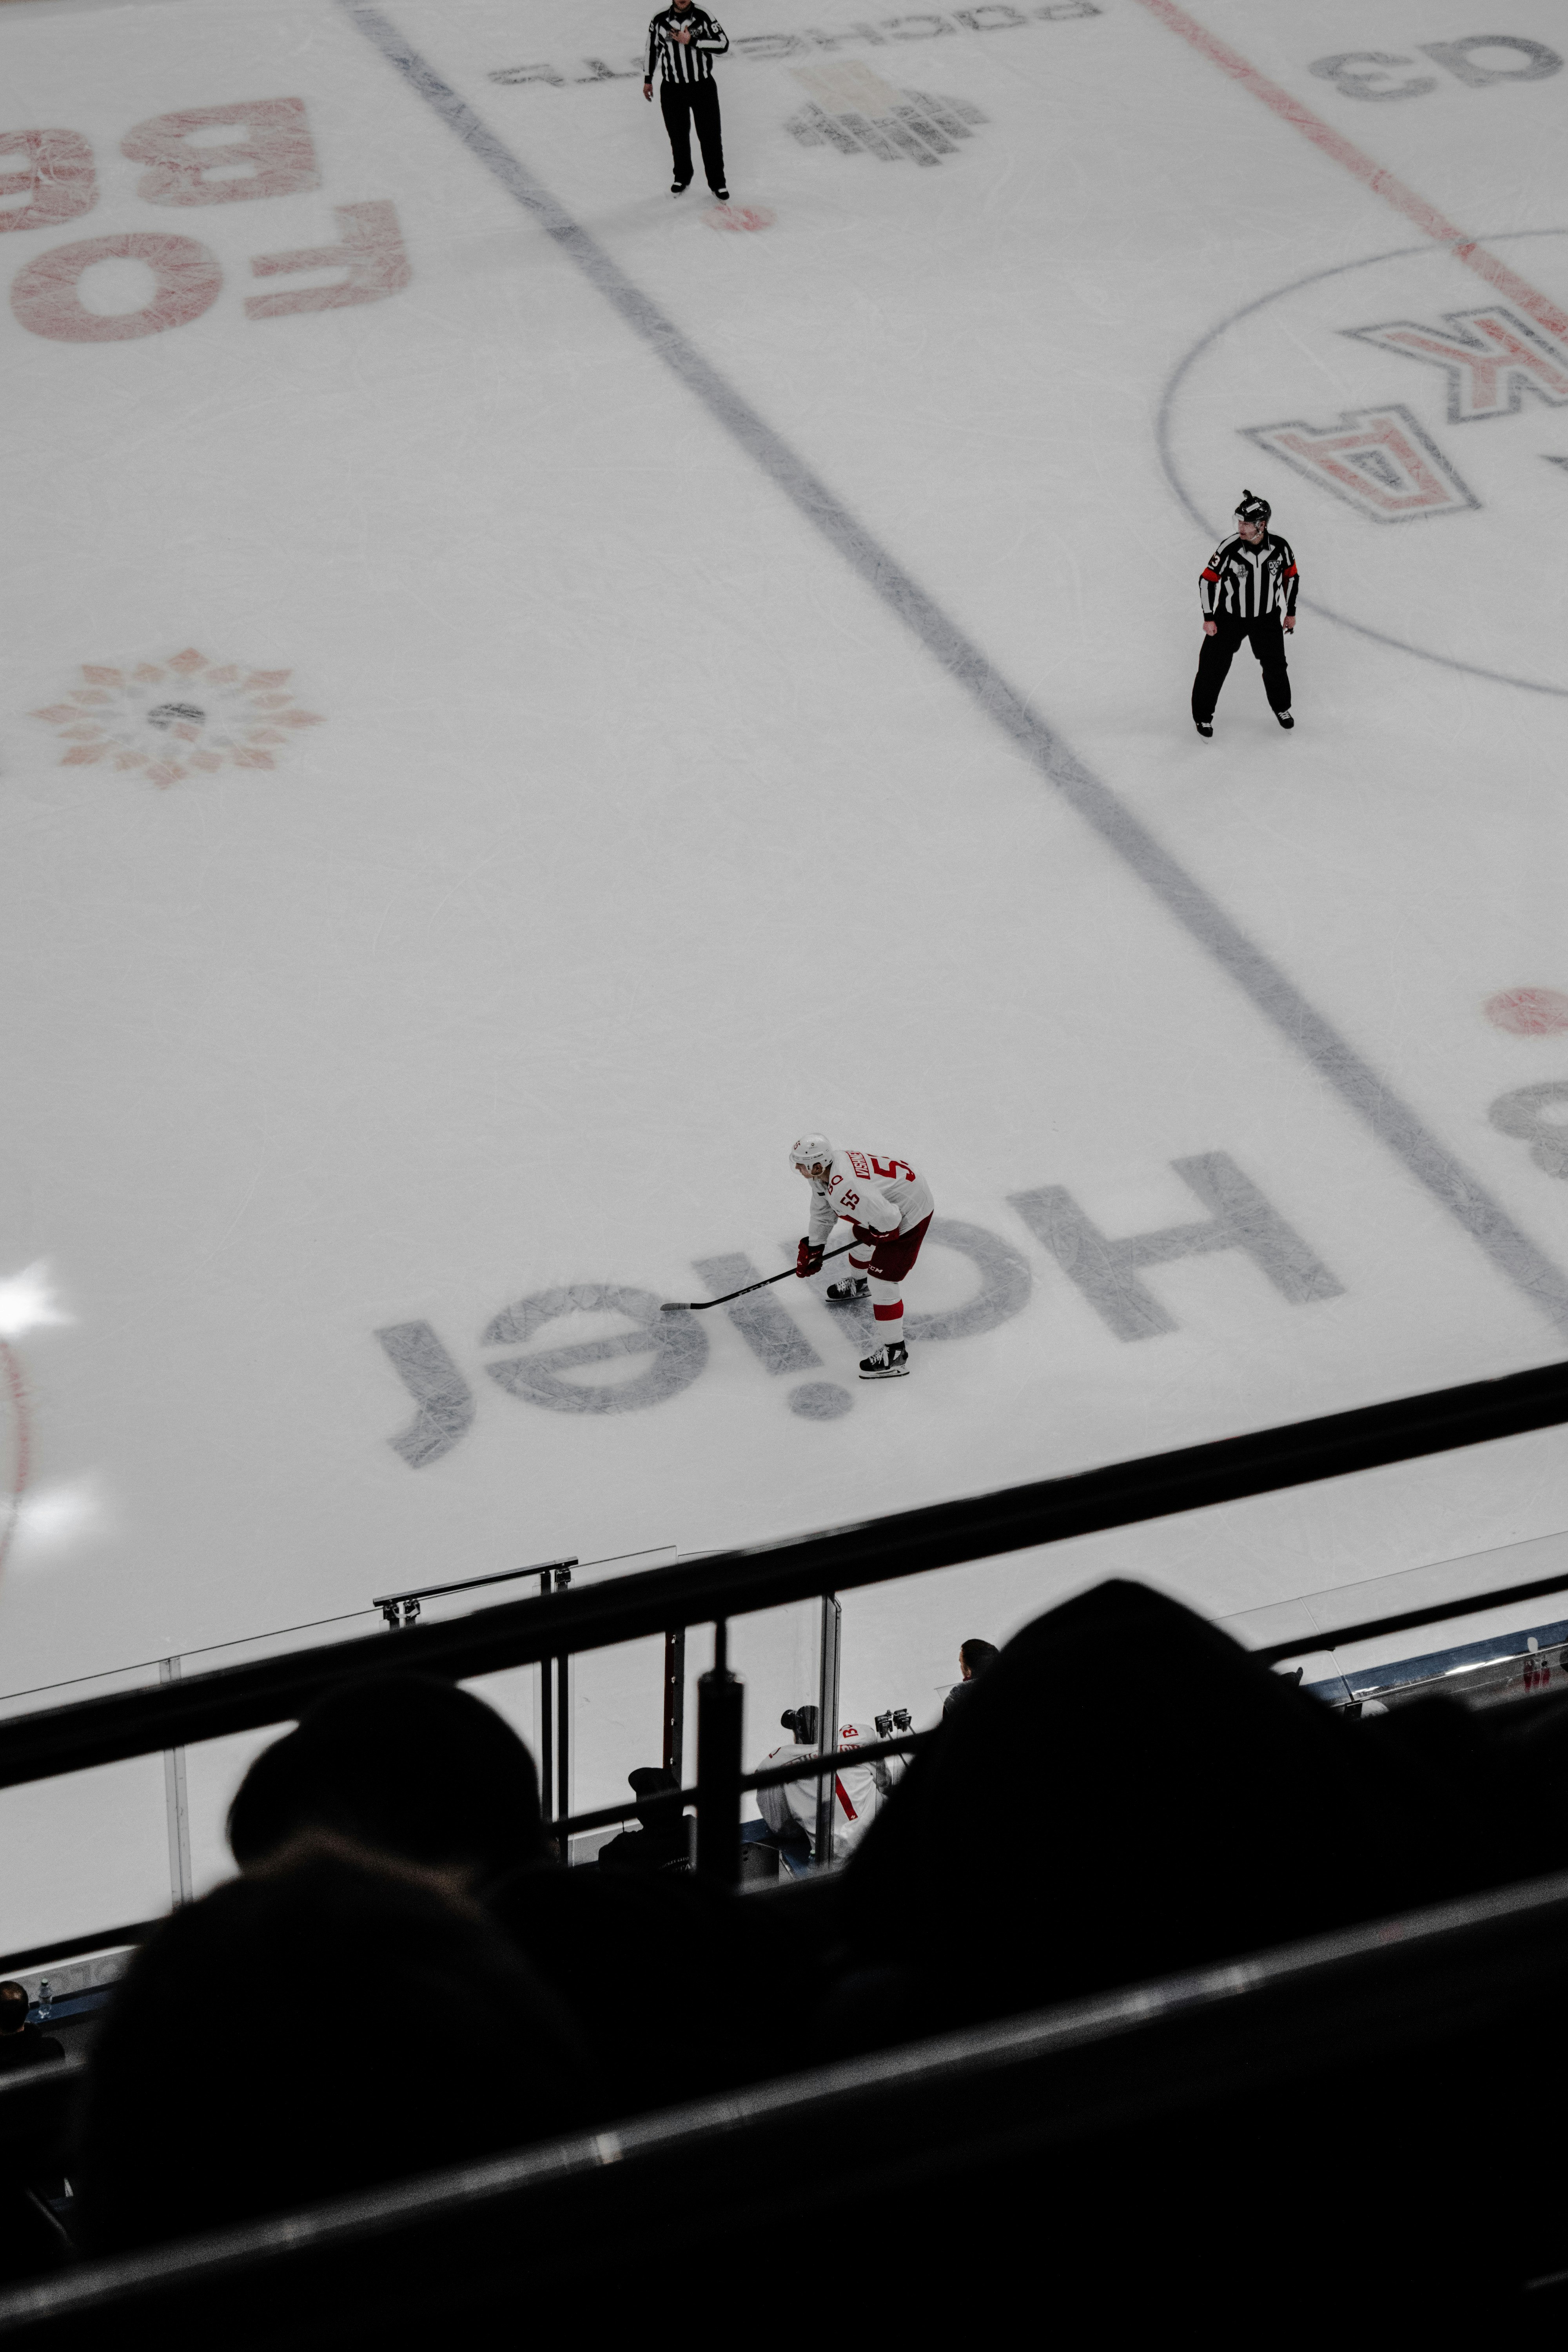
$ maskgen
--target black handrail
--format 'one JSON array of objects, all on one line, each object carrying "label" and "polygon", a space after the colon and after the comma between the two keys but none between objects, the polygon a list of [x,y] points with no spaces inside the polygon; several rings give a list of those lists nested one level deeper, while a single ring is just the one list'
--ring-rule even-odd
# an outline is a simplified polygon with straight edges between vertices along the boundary
[{"label": "black handrail", "polygon": [[382,1612],[388,1624],[395,1630],[405,1630],[417,1620],[422,1600],[519,1580],[535,1574],[543,1575],[561,1569],[574,1569],[580,1564],[576,1555],[567,1558],[435,1585],[420,1586],[374,1598],[370,1607]]},{"label": "black handrail", "polygon": [[[142,1689],[100,1696],[0,1722],[0,1788],[294,1719],[327,1688],[355,1673],[389,1667],[468,1678],[591,1649],[960,1564],[1568,1423],[1568,1362],[1361,1409],[799,1537],[749,1546],[397,1633],[395,1652],[379,1633]],[[1257,1654],[1264,1661],[1568,1587],[1568,1577],[1391,1617]]]}]

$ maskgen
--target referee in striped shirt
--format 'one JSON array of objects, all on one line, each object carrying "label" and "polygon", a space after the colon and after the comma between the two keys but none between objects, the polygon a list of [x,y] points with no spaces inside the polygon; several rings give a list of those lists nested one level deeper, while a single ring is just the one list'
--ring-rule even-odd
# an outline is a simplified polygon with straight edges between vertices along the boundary
[{"label": "referee in striped shirt", "polygon": [[696,128],[709,185],[718,201],[727,202],[718,91],[712,78],[712,58],[728,51],[729,40],[721,25],[692,0],[670,0],[670,5],[649,22],[642,94],[651,102],[655,66],[662,63],[661,108],[671,147],[674,174],[671,194],[679,194],[689,185],[692,176],[690,130]]},{"label": "referee in striped shirt", "polygon": [[1236,514],[1237,532],[1221,541],[1201,575],[1199,585],[1205,635],[1192,693],[1192,714],[1199,735],[1212,738],[1215,703],[1236,652],[1247,639],[1261,667],[1266,696],[1281,729],[1294,729],[1290,690],[1283,638],[1294,630],[1299,586],[1298,570],[1289,542],[1269,532],[1270,504],[1244,488]]}]

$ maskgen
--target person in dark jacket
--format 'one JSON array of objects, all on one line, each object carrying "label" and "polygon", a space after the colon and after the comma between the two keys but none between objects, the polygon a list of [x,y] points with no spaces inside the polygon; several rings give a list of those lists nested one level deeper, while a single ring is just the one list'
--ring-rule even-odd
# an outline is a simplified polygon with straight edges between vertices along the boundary
[{"label": "person in dark jacket", "polygon": [[967,1693],[974,1682],[992,1664],[1000,1654],[996,1646],[982,1639],[973,1638],[962,1643],[958,1654],[962,1679],[949,1692],[943,1703],[943,1717],[951,1713],[956,1702]]},{"label": "person in dark jacket", "polygon": [[661,110],[671,146],[674,174],[671,194],[679,195],[689,185],[693,173],[690,143],[691,128],[697,130],[709,186],[719,202],[728,202],[718,91],[712,77],[712,58],[728,52],[729,38],[716,19],[691,0],[674,0],[650,21],[647,39],[643,96],[651,103],[655,66],[662,67]]},{"label": "person in dark jacket", "polygon": [[635,1769],[626,1778],[638,1800],[636,1811],[640,1826],[637,1831],[624,1830],[601,1849],[597,1860],[601,1870],[682,1871],[689,1867],[688,1823],[679,1801],[679,1782],[669,1768]]}]

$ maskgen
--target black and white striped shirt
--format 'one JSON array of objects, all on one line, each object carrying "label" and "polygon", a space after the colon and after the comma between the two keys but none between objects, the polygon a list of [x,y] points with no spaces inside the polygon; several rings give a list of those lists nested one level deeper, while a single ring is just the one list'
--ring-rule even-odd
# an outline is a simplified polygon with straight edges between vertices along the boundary
[{"label": "black and white striped shirt", "polygon": [[1205,618],[1224,616],[1245,621],[1265,616],[1276,611],[1293,615],[1297,605],[1299,577],[1293,552],[1288,541],[1267,532],[1256,547],[1237,533],[1222,541],[1200,577],[1200,601]]},{"label": "black and white striped shirt", "polygon": [[[699,6],[692,5],[681,10],[668,7],[650,21],[645,57],[644,81],[652,82],[656,64],[662,59],[664,78],[681,84],[711,79],[711,58],[728,52],[729,39],[720,24]],[[684,44],[676,37],[677,28],[688,32],[690,39]]]}]

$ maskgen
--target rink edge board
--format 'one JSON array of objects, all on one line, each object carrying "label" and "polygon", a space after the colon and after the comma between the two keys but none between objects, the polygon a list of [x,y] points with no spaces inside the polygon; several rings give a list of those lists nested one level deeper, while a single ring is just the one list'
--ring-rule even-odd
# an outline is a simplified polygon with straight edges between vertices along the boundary
[{"label": "rink edge board", "polygon": [[[393,1668],[466,1678],[990,1558],[1497,1440],[1568,1422],[1568,1364],[1557,1362],[1506,1377],[1359,1409],[829,1529],[733,1549],[434,1624],[366,1635],[165,1684],[109,1695],[0,1723],[0,1788],[294,1720],[316,1697],[352,1674]],[[1348,1642],[1461,1617],[1473,1605],[1501,1606],[1566,1589],[1562,1570],[1515,1588],[1451,1600],[1252,1651],[1262,1665]]]}]

